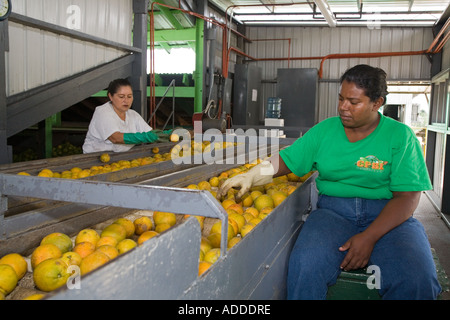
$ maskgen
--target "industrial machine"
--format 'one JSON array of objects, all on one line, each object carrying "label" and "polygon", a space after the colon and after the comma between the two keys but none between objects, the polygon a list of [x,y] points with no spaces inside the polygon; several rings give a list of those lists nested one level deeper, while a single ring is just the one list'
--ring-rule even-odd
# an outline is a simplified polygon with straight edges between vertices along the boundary
[{"label": "industrial machine", "polygon": [[[295,191],[236,245],[230,249],[226,250],[226,231],[222,234],[221,256],[206,273],[198,277],[198,259],[200,247],[201,231],[198,221],[192,217],[179,223],[175,226],[81,278],[81,288],[61,288],[46,295],[47,299],[284,299],[286,292],[285,282],[288,256],[305,217],[314,206],[316,199],[313,175]],[[157,210],[173,212],[179,214],[199,215],[222,220],[222,226],[227,220],[227,213],[216,199],[207,191],[186,189],[186,185],[207,179],[240,164],[205,164],[185,163],[176,165],[171,161],[165,161],[77,180],[48,178],[16,175],[25,167],[36,172],[45,167],[61,170],[68,166],[98,163],[99,154],[89,154],[13,164],[0,167],[0,198],[2,202],[0,214],[0,256],[11,251],[29,255],[43,236],[51,232],[62,232],[72,236],[82,229],[140,210]],[[129,152],[111,155],[114,159],[136,157],[148,154],[153,145],[132,148]],[[162,152],[173,147],[172,143],[158,144]],[[280,139],[280,148],[293,143],[291,139]],[[254,152],[254,146],[246,146],[245,154]]]}]

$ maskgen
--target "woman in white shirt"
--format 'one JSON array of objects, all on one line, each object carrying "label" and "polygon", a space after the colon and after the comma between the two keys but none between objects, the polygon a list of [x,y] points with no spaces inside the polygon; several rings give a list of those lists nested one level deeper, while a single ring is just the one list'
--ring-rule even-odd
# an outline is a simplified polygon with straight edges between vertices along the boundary
[{"label": "woman in white shirt", "polygon": [[[110,101],[96,108],[93,115],[83,146],[83,153],[88,153],[104,151],[122,152],[130,150],[135,144],[156,142],[160,138],[152,129],[142,117],[139,113],[131,109],[133,101],[133,91],[131,85],[127,79],[116,79],[109,84],[108,91],[108,97]],[[165,131],[164,135],[169,135]]]}]

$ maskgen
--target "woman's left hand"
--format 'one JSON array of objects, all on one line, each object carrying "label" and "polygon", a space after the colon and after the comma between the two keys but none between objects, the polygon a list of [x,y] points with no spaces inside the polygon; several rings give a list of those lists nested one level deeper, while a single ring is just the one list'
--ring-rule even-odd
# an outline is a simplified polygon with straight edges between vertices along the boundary
[{"label": "woman's left hand", "polygon": [[345,257],[340,266],[343,270],[347,271],[362,268],[367,265],[373,249],[375,242],[370,239],[362,232],[352,237],[343,244],[339,249],[341,251],[348,251]]}]

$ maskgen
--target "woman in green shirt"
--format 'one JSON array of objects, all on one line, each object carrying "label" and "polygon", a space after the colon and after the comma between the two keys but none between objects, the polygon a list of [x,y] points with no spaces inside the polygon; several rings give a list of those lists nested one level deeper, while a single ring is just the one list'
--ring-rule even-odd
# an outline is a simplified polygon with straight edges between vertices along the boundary
[{"label": "woman in green shirt", "polygon": [[342,77],[338,108],[339,116],[323,120],[269,162],[264,162],[246,173],[227,180],[218,193],[218,198],[232,187],[242,187],[237,196],[244,194],[251,186],[265,184],[271,181],[272,177],[293,172],[300,177],[312,170],[317,170],[319,174],[316,180],[319,194],[318,209],[312,212],[303,225],[290,257],[288,273],[288,299],[325,299],[328,287],[334,284],[342,270],[353,270],[371,265],[379,270],[376,286],[384,299],[436,299],[441,290],[437,277],[429,243],[422,224],[411,216],[419,203],[421,191],[432,189],[420,145],[414,133],[408,126],[382,115],[379,110],[385,102],[387,93],[386,74],[383,70],[365,65],[358,65],[346,71]]}]

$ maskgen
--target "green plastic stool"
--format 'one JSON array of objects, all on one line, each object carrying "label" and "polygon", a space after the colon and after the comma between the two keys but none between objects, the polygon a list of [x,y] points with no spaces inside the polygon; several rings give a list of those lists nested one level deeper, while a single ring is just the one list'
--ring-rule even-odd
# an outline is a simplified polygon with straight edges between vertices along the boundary
[{"label": "green plastic stool", "polygon": [[[367,280],[372,274],[367,272],[367,268],[350,271],[342,271],[337,280],[335,285],[329,287],[327,295],[327,300],[380,300],[381,297],[376,289],[369,289],[367,285]],[[431,248],[436,267],[438,279],[442,288],[442,292],[448,292],[450,289],[450,282],[444,270],[441,265],[434,249]]]}]

